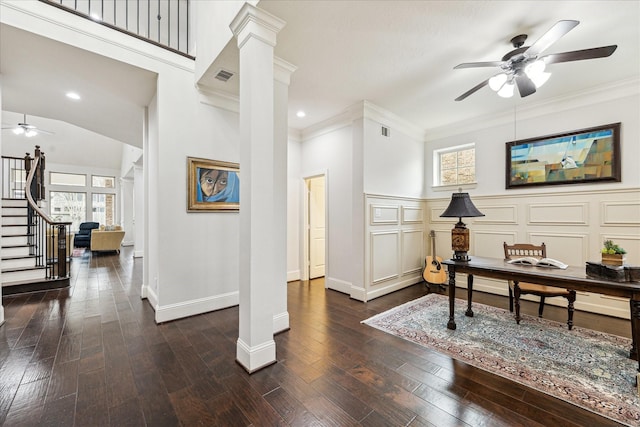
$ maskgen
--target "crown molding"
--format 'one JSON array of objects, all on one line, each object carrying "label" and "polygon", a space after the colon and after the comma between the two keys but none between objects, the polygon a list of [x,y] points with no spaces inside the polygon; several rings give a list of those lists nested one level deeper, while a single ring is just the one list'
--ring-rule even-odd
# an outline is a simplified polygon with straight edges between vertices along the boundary
[{"label": "crown molding", "polygon": [[424,130],[395,114],[366,100],[363,103],[364,111],[363,116],[367,119],[373,120],[394,130],[399,131],[418,141],[424,141]]},{"label": "crown molding", "polygon": [[195,85],[199,92],[199,99],[200,103],[219,108],[236,113],[239,113],[239,106],[240,102],[238,96],[234,94],[226,92],[211,89],[205,86],[199,85]]},{"label": "crown molding", "polygon": [[531,119],[552,113],[565,111],[632,96],[638,96],[640,92],[640,77],[634,77],[595,87],[585,90],[534,103],[514,109],[505,110],[499,113],[480,115],[472,119],[458,122],[437,128],[427,130],[424,137],[424,141],[431,141],[475,131],[497,126],[513,124],[516,112],[519,120]]}]

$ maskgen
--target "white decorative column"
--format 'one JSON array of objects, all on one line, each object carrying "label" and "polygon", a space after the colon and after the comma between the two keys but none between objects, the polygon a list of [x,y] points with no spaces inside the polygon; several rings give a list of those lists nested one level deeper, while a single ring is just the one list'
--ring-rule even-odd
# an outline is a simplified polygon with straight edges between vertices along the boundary
[{"label": "white decorative column", "polygon": [[272,255],[275,268],[274,273],[275,283],[273,307],[273,332],[278,333],[289,329],[289,316],[287,308],[287,192],[288,106],[288,91],[291,74],[296,70],[295,66],[281,59],[276,57],[274,67],[274,188],[280,190],[275,192],[273,201],[275,237],[272,246]]},{"label": "white decorative column", "polygon": [[132,178],[120,178],[120,223],[125,233],[122,246],[133,246],[135,235],[133,225],[133,202],[134,198],[133,189],[134,183]]},{"label": "white decorative column", "polygon": [[133,258],[141,258],[144,254],[144,240],[145,220],[144,199],[145,201],[144,188],[144,177],[142,165],[138,165],[139,161],[134,164],[133,215],[134,241],[134,249]]},{"label": "white decorative column", "polygon": [[285,23],[281,20],[260,9],[245,3],[230,25],[239,46],[240,112],[240,179],[239,328],[239,337],[237,342],[236,361],[251,373],[276,362],[276,347],[273,338],[273,313],[279,266],[274,263],[274,243],[279,239],[274,223],[276,194],[285,188],[275,188],[274,105],[274,49],[277,34]]}]

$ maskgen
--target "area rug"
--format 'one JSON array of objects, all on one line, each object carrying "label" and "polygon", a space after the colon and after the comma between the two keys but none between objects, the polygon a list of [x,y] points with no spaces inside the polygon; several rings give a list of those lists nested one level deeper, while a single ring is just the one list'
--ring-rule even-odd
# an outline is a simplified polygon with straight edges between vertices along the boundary
[{"label": "area rug", "polygon": [[377,329],[436,350],[469,364],[540,391],[627,425],[634,426],[640,425],[640,400],[634,386],[638,363],[628,358],[631,340],[621,337],[577,327],[569,331],[565,324],[525,315],[518,326],[512,314],[505,310],[473,302],[474,317],[465,316],[467,301],[456,300],[455,312],[457,328],[454,332],[445,327],[449,316],[448,297],[436,294],[430,294],[377,315],[362,322]]}]

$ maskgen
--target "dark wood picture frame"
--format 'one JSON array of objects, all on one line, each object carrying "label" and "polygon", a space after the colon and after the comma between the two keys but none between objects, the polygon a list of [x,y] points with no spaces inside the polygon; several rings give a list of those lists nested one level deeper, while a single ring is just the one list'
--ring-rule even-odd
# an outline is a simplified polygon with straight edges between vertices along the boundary
[{"label": "dark wood picture frame", "polygon": [[611,124],[546,136],[506,142],[506,189],[534,186],[599,182],[608,181],[621,182],[620,122]]},{"label": "dark wood picture frame", "polygon": [[187,212],[210,212],[221,211],[231,212],[239,210],[239,165],[235,163],[191,157],[187,157],[187,187],[188,199]]}]

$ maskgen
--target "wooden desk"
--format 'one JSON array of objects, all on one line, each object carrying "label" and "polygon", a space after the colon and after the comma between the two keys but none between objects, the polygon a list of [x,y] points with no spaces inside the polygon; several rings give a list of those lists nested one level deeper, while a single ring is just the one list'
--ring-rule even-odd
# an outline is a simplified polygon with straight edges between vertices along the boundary
[{"label": "wooden desk", "polygon": [[542,284],[576,290],[621,297],[630,299],[630,305],[632,336],[632,345],[629,357],[639,361],[638,373],[636,377],[636,386],[640,375],[640,361],[638,355],[637,347],[640,340],[640,282],[615,282],[586,276],[586,267],[575,267],[571,266],[565,270],[560,269],[508,264],[504,259],[473,257],[467,262],[451,260],[445,260],[441,263],[447,266],[449,277],[449,319],[447,329],[456,330],[456,325],[454,315],[454,308],[456,285],[455,276],[457,272],[467,274],[468,294],[468,304],[465,316],[473,317],[472,305],[473,279],[474,275],[517,282],[523,281],[531,283]]}]

